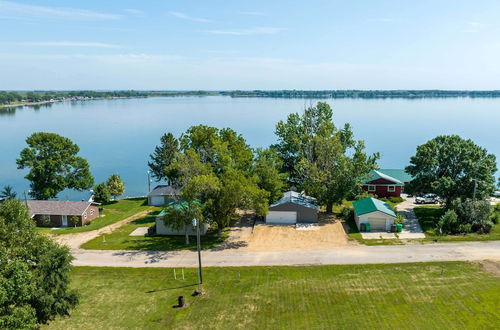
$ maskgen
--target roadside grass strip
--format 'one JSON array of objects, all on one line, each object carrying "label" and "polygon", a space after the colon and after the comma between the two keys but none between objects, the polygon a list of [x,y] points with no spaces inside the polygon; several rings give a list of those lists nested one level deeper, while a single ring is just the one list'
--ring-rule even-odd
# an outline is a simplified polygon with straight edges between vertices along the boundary
[{"label": "roadside grass strip", "polygon": [[[191,297],[197,280],[196,268],[184,268],[184,281],[179,275],[182,270],[178,267],[175,280],[172,268],[118,268],[76,267],[72,273],[72,286],[81,292],[81,303],[70,317],[56,319],[45,329],[116,329],[121,328],[162,329],[496,329],[500,323],[498,308],[500,304],[500,276],[482,271],[481,264],[464,262],[442,262],[438,263],[410,263],[406,264],[279,267],[232,267],[224,268],[210,267],[204,269],[204,296]],[[189,307],[181,309],[173,309],[179,295],[184,296]]]}]

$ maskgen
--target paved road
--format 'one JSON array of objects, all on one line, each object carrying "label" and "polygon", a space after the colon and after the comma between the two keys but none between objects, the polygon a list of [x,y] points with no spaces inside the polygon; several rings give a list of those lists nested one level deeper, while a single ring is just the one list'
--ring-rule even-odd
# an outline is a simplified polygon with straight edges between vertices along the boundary
[{"label": "paved road", "polygon": [[[236,251],[238,250],[206,251],[202,252],[203,266],[261,266],[284,265],[355,264],[440,261],[449,261],[482,260],[487,259],[500,260],[500,241],[491,241],[489,242],[474,242],[384,246],[357,246],[341,247],[329,250],[313,251],[252,252]],[[72,249],[75,259],[73,263],[76,266],[147,267],[197,267],[197,253],[192,251],[174,251],[170,252],[156,251],[107,251]]]}]

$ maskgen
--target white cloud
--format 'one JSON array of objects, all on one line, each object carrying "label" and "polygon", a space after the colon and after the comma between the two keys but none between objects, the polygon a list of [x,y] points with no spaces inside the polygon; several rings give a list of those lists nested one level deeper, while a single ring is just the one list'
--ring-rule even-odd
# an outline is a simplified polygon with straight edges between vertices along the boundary
[{"label": "white cloud", "polygon": [[479,22],[469,22],[466,25],[466,29],[465,27],[464,32],[470,33],[474,33],[479,32],[485,28],[486,26],[487,25]]},{"label": "white cloud", "polygon": [[15,43],[16,45],[25,46],[31,46],[54,47],[83,47],[104,48],[123,48],[119,45],[105,43],[95,42],[89,42],[67,41],[44,41],[42,42],[23,42]]},{"label": "white cloud", "polygon": [[204,18],[194,17],[184,14],[185,13],[171,11],[171,12],[167,13],[171,16],[182,19],[197,22],[201,22],[206,23],[211,21],[209,20]]},{"label": "white cloud", "polygon": [[127,8],[125,9],[123,9],[123,11],[129,14],[136,15],[136,16],[140,16],[144,15],[144,12],[142,10]]},{"label": "white cloud", "polygon": [[246,29],[224,30],[210,30],[206,31],[207,33],[221,35],[233,35],[237,36],[248,35],[256,35],[271,34],[275,34],[283,31],[287,29],[282,28],[264,27],[257,27],[255,28]]},{"label": "white cloud", "polygon": [[18,18],[30,17],[41,18],[49,18],[88,20],[96,19],[103,20],[118,19],[122,16],[118,15],[98,12],[83,9],[71,8],[50,7],[24,4],[8,1],[0,1],[0,12],[3,17]]}]

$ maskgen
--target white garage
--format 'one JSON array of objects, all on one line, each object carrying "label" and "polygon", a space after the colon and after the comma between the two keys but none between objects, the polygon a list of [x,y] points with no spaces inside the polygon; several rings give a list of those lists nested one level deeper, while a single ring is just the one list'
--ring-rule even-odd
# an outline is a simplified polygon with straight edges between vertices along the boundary
[{"label": "white garage", "polygon": [[179,191],[172,186],[166,185],[157,185],[152,191],[148,193],[148,205],[155,206],[162,206],[166,204],[170,201],[176,200],[179,195]]},{"label": "white garage", "polygon": [[377,199],[369,197],[371,198],[366,198],[353,202],[354,211],[354,215],[357,227],[361,231],[361,224],[369,224],[370,231],[390,231],[391,226],[394,222],[396,215],[389,204]]},{"label": "white garage", "polygon": [[271,211],[267,214],[266,219],[267,224],[268,223],[285,224],[295,224],[297,221],[297,212],[293,211]]},{"label": "white garage", "polygon": [[291,191],[284,193],[282,198],[275,203],[270,205],[268,214],[267,214],[265,219],[266,223],[275,224],[285,224],[308,223],[314,223],[318,221],[318,207],[314,204],[315,199],[302,193]]}]

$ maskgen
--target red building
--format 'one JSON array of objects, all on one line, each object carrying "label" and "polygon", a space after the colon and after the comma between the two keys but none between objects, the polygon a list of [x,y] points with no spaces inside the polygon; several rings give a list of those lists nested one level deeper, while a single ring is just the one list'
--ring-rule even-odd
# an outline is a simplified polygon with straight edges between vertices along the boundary
[{"label": "red building", "polygon": [[[403,170],[374,170],[370,172],[371,176],[363,182],[362,188],[369,193],[377,196],[381,198],[384,197],[400,197],[401,192],[404,190],[404,185],[409,183],[411,181],[411,177]],[[389,175],[388,173],[395,174],[394,176]],[[397,176],[398,178],[394,177]]]}]

